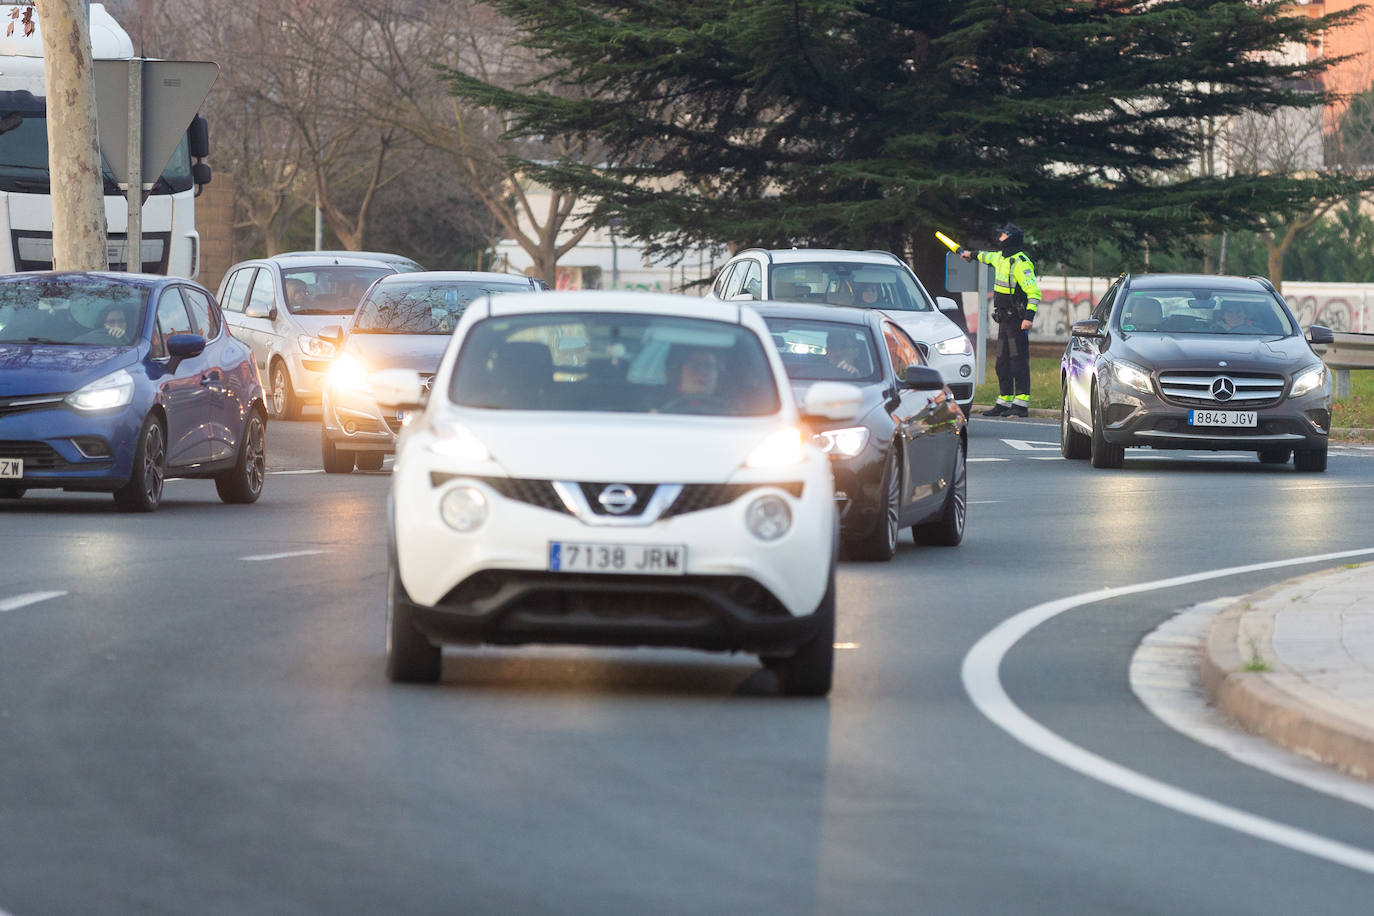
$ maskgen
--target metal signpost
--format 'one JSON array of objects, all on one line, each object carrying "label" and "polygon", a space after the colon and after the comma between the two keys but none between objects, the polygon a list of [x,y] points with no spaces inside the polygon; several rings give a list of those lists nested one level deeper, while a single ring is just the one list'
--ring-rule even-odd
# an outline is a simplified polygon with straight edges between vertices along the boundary
[{"label": "metal signpost", "polygon": [[129,204],[124,260],[126,271],[141,272],[144,264],[142,248],[141,210],[145,192],[150,190],[170,158],[218,76],[219,66],[213,62],[134,59],[124,60],[95,60],[97,127],[101,152]]},{"label": "metal signpost", "polygon": [[945,288],[952,292],[977,291],[979,312],[976,340],[976,385],[984,384],[986,377],[986,361],[989,313],[989,299],[988,292],[991,286],[991,267],[976,261],[966,262],[952,251],[945,254]]}]

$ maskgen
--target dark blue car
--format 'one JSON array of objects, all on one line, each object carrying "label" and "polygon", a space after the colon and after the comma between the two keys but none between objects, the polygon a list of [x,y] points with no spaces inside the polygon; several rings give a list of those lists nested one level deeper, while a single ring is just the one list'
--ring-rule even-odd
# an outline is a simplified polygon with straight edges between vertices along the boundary
[{"label": "dark blue car", "polygon": [[0,499],[14,499],[35,488],[112,492],[118,506],[128,511],[154,511],[161,501],[164,480],[171,477],[210,478],[225,503],[252,503],[258,499],[264,482],[266,412],[262,387],[248,347],[229,333],[212,295],[202,286],[181,278],[95,272],[47,272],[0,276]]}]

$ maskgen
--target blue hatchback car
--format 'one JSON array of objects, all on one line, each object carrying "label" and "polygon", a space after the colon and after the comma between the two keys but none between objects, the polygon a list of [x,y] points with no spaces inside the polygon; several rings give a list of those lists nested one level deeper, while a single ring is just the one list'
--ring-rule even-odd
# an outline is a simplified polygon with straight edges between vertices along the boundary
[{"label": "blue hatchback car", "polygon": [[266,411],[262,386],[248,347],[230,334],[212,295],[202,286],[182,278],[96,272],[48,272],[0,275],[0,499],[14,499],[35,488],[112,492],[117,505],[124,510],[150,512],[161,503],[164,479],[175,477],[213,478],[220,498],[230,503],[256,502],[264,483]]}]

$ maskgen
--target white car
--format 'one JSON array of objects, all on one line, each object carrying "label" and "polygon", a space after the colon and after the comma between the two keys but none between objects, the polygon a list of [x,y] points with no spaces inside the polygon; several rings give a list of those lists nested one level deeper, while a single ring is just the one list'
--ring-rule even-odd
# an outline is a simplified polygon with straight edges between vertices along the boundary
[{"label": "white car", "polygon": [[914,339],[930,366],[940,372],[966,417],[970,414],[974,392],[975,353],[968,335],[950,316],[959,314],[959,304],[947,297],[932,298],[907,264],[891,252],[830,249],[750,249],[739,251],[720,269],[707,297],[724,301],[773,300],[877,308],[885,312]]},{"label": "white car", "polygon": [[863,395],[852,384],[817,383],[799,412],[765,323],[751,308],[678,296],[590,291],[555,295],[514,293],[478,299],[463,313],[425,402],[418,373],[396,368],[372,375],[373,394],[384,407],[413,410],[400,439],[391,492],[387,672],[394,681],[433,682],[441,673],[441,643],[649,645],[757,653],[776,673],[783,693],[824,696],[832,682],[837,528],[830,460],[801,430],[802,413],[834,420],[856,417]]}]

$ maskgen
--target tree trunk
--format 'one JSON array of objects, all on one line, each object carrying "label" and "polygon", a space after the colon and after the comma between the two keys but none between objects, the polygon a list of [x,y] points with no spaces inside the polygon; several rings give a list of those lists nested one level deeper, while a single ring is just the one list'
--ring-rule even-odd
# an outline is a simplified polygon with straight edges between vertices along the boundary
[{"label": "tree trunk", "polygon": [[40,0],[35,5],[40,24],[44,54],[52,216],[54,268],[60,270],[108,270],[103,184],[97,135],[92,48],[87,8],[83,0]]}]

